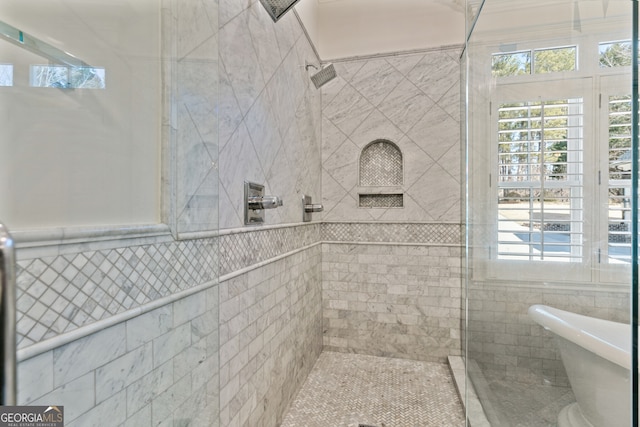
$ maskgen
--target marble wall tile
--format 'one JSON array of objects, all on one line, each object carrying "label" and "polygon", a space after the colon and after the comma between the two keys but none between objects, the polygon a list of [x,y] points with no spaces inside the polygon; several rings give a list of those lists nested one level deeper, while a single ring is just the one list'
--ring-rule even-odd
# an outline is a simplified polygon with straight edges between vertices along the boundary
[{"label": "marble wall tile", "polygon": [[147,405],[142,409],[127,418],[123,425],[125,427],[152,427],[151,410],[151,405]]},{"label": "marble wall tile", "polygon": [[176,301],[173,305],[173,326],[174,328],[184,324],[200,316],[205,314],[207,309],[206,304],[206,300],[200,294],[195,294]]},{"label": "marble wall tile", "polygon": [[414,198],[434,220],[441,221],[461,221],[461,216],[449,217],[448,212],[451,207],[459,205],[461,184],[443,168],[439,164],[435,164],[423,175],[419,178],[409,191]]},{"label": "marble wall tile", "polygon": [[[347,138],[327,117],[323,115],[322,118],[322,163],[338,149]],[[323,93],[323,99],[324,97],[324,91]]]},{"label": "marble wall tile", "polygon": [[418,54],[416,55],[409,55],[391,56],[387,58],[387,62],[395,68],[406,77],[412,69],[421,61],[422,61],[425,55]]},{"label": "marble wall tile", "polygon": [[124,324],[120,324],[101,331],[95,334],[73,342],[63,347],[54,350],[53,354],[54,372],[54,385],[59,386],[68,383],[73,379],[85,374],[122,355],[126,352],[126,337]]},{"label": "marble wall tile", "polygon": [[274,26],[268,14],[259,2],[255,2],[248,10],[248,26],[252,37],[253,43],[263,75],[264,81],[268,82],[276,71],[282,60]]},{"label": "marble wall tile", "polygon": [[432,100],[407,79],[403,79],[389,94],[379,106],[379,110],[387,117],[402,131],[406,133],[411,129],[433,104]]},{"label": "marble wall tile", "polygon": [[329,214],[336,206],[336,205],[350,192],[339,183],[323,168],[322,175],[322,184],[323,188],[322,193],[323,194],[322,203],[324,207],[323,218],[328,221]]},{"label": "marble wall tile", "polygon": [[[266,191],[283,198],[284,207],[266,212],[266,224],[293,223],[301,221],[300,202],[302,194],[309,194],[317,198],[321,198],[321,129],[320,92],[313,88],[303,64],[306,59],[318,61],[294,14],[288,14],[275,25],[268,17],[259,2],[253,2],[241,11],[239,6],[221,3],[220,8],[233,8],[232,11],[221,12],[221,16],[235,13],[235,17],[220,29],[221,54],[223,69],[221,73],[221,127],[220,172],[220,229],[243,227],[243,212],[244,180],[265,184]],[[259,69],[263,83],[234,77],[234,73],[244,76],[251,76]],[[223,37],[238,39],[226,46]],[[249,56],[248,60],[237,58],[244,55],[243,48]]]},{"label": "marble wall tile", "polygon": [[429,52],[407,73],[407,77],[428,96],[435,102],[439,102],[443,95],[460,80],[460,76],[459,61],[451,57],[447,51],[443,51]]},{"label": "marble wall tile", "polygon": [[444,153],[454,146],[460,146],[460,126],[458,122],[438,106],[431,108],[426,113],[411,130],[407,134],[413,141],[423,145],[431,157],[437,161]]},{"label": "marble wall tile", "polygon": [[219,0],[219,10],[218,14],[219,18],[218,20],[220,29],[225,26],[225,25],[239,14],[250,6],[255,1],[251,0]]},{"label": "marble wall tile", "polygon": [[311,82],[307,74],[303,72],[304,59],[299,56],[303,46],[310,46],[305,36],[302,36],[296,39],[296,42],[284,59],[282,65],[285,73],[289,82],[289,88],[295,112],[300,104],[306,98],[312,98],[317,89],[312,89]]},{"label": "marble wall tile", "polygon": [[243,116],[249,110],[264,87],[265,83],[257,55],[256,55],[247,22],[248,11],[243,11],[219,30],[220,55]]},{"label": "marble wall tile", "polygon": [[328,221],[374,221],[375,219],[371,213],[371,209],[364,209],[358,208],[358,200],[354,195],[349,192],[340,199],[336,201],[332,201],[334,207],[324,215],[324,219]]},{"label": "marble wall tile", "polygon": [[173,382],[173,363],[169,362],[156,368],[139,380],[128,386],[126,390],[127,398],[127,414],[132,415],[137,413],[147,407],[150,407],[153,400],[161,393],[169,388]]},{"label": "marble wall tile", "polygon": [[165,71],[167,94],[167,127],[168,148],[172,154],[167,157],[173,172],[164,178],[174,199],[166,204],[169,213],[166,220],[174,227],[175,234],[215,230],[218,226],[216,213],[207,216],[205,211],[212,209],[218,201],[218,192],[212,192],[212,171],[216,171],[218,158],[218,84],[219,75],[218,28],[218,6],[215,0],[193,2],[177,1],[172,9],[175,14],[174,20],[167,18],[164,22],[163,32],[173,35],[166,40],[167,47],[175,44],[176,52],[164,52],[172,55]]},{"label": "marble wall tile", "polygon": [[126,417],[126,410],[127,404],[126,397],[126,393],[122,391],[94,407],[89,411],[70,423],[69,425],[73,427],[87,426],[90,427],[99,427],[105,425],[105,420],[116,425],[125,421]]},{"label": "marble wall tile", "polygon": [[271,105],[266,91],[263,91],[247,114],[245,120],[250,137],[258,159],[265,173],[270,170],[282,142],[282,141],[275,117],[272,111]]},{"label": "marble wall tile", "polygon": [[354,75],[365,65],[365,61],[344,61],[333,64],[339,77],[341,77],[346,83],[350,82]]},{"label": "marble wall tile", "polygon": [[130,351],[148,342],[150,342],[155,338],[168,332],[171,328],[173,324],[173,311],[171,306],[164,306],[134,318],[126,322],[126,327],[127,349]]},{"label": "marble wall tile", "polygon": [[[325,349],[383,356],[442,362],[449,356],[460,354],[460,303],[459,294],[461,271],[459,267],[442,267],[454,259],[453,265],[459,266],[459,251],[456,247],[438,246],[394,246],[324,243],[323,248],[323,276],[328,275],[323,282],[323,324]],[[380,224],[367,224],[367,228],[382,230]],[[332,275],[335,271],[356,272],[356,274]],[[389,239],[400,237],[390,229]],[[363,223],[358,226],[363,231]]]},{"label": "marble wall tile", "polygon": [[202,44],[209,38],[217,33],[218,29],[218,6],[211,0],[199,2],[193,2],[189,0],[179,0],[177,3],[176,17],[177,23],[177,41],[178,57],[181,58]]},{"label": "marble wall tile", "polygon": [[[336,72],[337,76],[334,79],[322,86],[322,109],[324,110],[334,99],[347,84],[347,83],[340,73],[338,71],[339,66],[335,63]],[[312,75],[320,70],[315,70],[314,68],[310,68],[309,71],[310,75]],[[314,64],[317,66],[319,64]]]},{"label": "marble wall tile", "polygon": [[[228,195],[233,195],[234,199],[230,201],[232,206],[239,214],[243,215],[244,204],[243,200],[244,194],[244,181],[260,183],[264,183],[265,177],[261,165],[251,141],[250,135],[244,122],[243,122],[232,137],[225,147],[220,153],[220,182],[222,187],[227,191]],[[223,212],[231,206],[220,206],[221,220],[221,227],[236,227],[242,224],[225,224],[222,221],[229,216]]]},{"label": "marble wall tile", "polygon": [[277,425],[285,410],[321,351],[321,304],[320,247],[316,246],[259,268],[233,280],[221,283],[220,305],[221,315],[220,385],[221,425]]},{"label": "marble wall tile", "polygon": [[48,351],[18,364],[17,371],[17,379],[19,386],[18,393],[18,400],[27,404],[48,393],[54,389],[53,369],[53,351]]},{"label": "marble wall tile", "polygon": [[403,153],[404,169],[404,184],[406,188],[411,188],[416,182],[422,176],[432,167],[435,162],[433,158],[428,154],[417,144],[407,136],[403,136],[397,144]]},{"label": "marble wall tile", "polygon": [[[283,62],[267,85],[267,92],[280,134],[284,135],[290,125],[294,120],[296,107],[295,102],[295,95],[293,94],[290,77],[287,63]],[[290,50],[285,59],[291,55],[296,55]]]},{"label": "marble wall tile", "polygon": [[[331,101],[325,103],[323,110],[323,127],[322,154],[324,171],[323,182],[323,203],[328,207],[322,219],[332,221],[367,220],[382,221],[422,221],[459,219],[460,203],[452,200],[460,195],[460,188],[454,188],[460,176],[460,151],[451,148],[460,146],[460,117],[449,115],[449,111],[459,115],[459,102],[453,94],[459,89],[459,73],[456,56],[459,50],[449,48],[420,54],[379,57],[372,59],[356,59],[335,64],[341,82],[323,91]],[[357,170],[359,153],[347,153],[344,135],[361,149],[374,140],[387,139],[398,145],[403,155],[403,181],[404,204],[402,208],[372,208],[365,210],[358,207],[359,194],[367,191],[364,187],[354,191],[356,183],[349,178],[358,175],[358,170],[349,173],[334,164],[339,157],[342,165],[354,164]],[[432,177],[443,170],[451,172],[441,177]],[[440,181],[444,187],[439,191],[436,186]],[[347,161],[350,155],[354,163]]]},{"label": "marble wall tile", "polygon": [[384,59],[374,59],[366,62],[350,80],[350,84],[375,106],[378,107],[392,90],[403,80],[403,76]]},{"label": "marble wall tile", "polygon": [[443,95],[439,102],[439,104],[450,116],[458,121],[463,122],[463,118],[461,102],[461,83],[457,82]]},{"label": "marble wall tile", "polygon": [[274,24],[274,28],[281,56],[283,59],[288,55],[298,39],[302,36],[302,28],[298,22],[297,19],[293,13],[288,13],[281,17],[277,24]]},{"label": "marble wall tile", "polygon": [[217,164],[212,162],[208,172],[188,200],[183,211],[179,213],[177,226],[181,233],[209,231],[218,229],[219,223],[218,212],[220,203],[219,200],[219,180]]},{"label": "marble wall tile", "polygon": [[219,130],[219,149],[222,150],[235,131],[242,120],[243,114],[239,106],[227,73],[223,65],[219,66],[219,80],[218,84],[219,88],[218,112]]},{"label": "marble wall tile", "polygon": [[40,406],[44,405],[48,406],[53,404],[65,406],[65,421],[72,421],[91,409],[95,403],[95,392],[94,373],[90,372],[57,387],[49,393],[31,402],[30,405],[35,405]]},{"label": "marble wall tile", "polygon": [[178,120],[179,124],[178,135],[179,142],[177,150],[178,161],[182,164],[189,165],[190,169],[181,169],[179,178],[177,176],[177,205],[180,213],[184,210],[189,200],[197,190],[206,176],[214,167],[217,160],[217,146],[211,144],[207,144],[201,137],[188,106],[184,105],[178,107]]},{"label": "marble wall tile", "polygon": [[323,112],[333,123],[337,127],[347,136],[351,135],[365,118],[373,111],[374,107],[369,101],[350,85],[346,85],[334,98],[332,102],[324,108]]},{"label": "marble wall tile", "polygon": [[154,368],[170,360],[182,351],[189,347],[191,343],[190,325],[185,324],[172,329],[168,332],[154,339],[153,344],[153,354]]},{"label": "marble wall tile", "polygon": [[95,370],[96,403],[100,403],[108,398],[121,391],[131,384],[150,372],[153,368],[153,354],[152,343],[148,343],[135,349]]},{"label": "marble wall tile", "polygon": [[155,425],[175,425],[174,412],[177,409],[191,396],[191,376],[185,376],[173,384],[166,390],[158,395],[151,404],[152,412],[152,420]]},{"label": "marble wall tile", "polygon": [[404,133],[397,127],[378,110],[374,110],[368,117],[361,122],[350,137],[350,140],[354,142],[361,150],[367,146],[370,143],[378,139],[385,139],[397,144],[400,139],[404,136]]},{"label": "marble wall tile", "polygon": [[345,190],[350,191],[358,182],[358,162],[361,149],[348,139],[323,162],[323,169],[327,171]]}]

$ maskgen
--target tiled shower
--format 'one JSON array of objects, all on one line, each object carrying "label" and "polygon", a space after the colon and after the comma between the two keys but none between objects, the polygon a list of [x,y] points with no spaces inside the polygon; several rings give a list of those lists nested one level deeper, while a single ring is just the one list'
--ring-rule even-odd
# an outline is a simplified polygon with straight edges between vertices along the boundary
[{"label": "tiled shower", "polygon": [[[18,402],[25,405],[63,405],[67,426],[277,426],[323,350],[443,363],[451,356],[461,356],[462,266],[460,103],[460,45],[335,61],[338,77],[317,91],[302,64],[320,61],[296,14],[290,12],[274,25],[258,1],[168,0],[143,3],[157,12],[158,33],[145,33],[126,17],[138,2],[122,0],[113,11],[113,27],[96,25],[91,8],[81,2],[64,2],[75,38],[98,38],[109,53],[125,41],[114,28],[127,28],[132,37],[159,37],[158,51],[135,50],[117,60],[143,63],[140,74],[152,70],[160,75],[157,99],[131,99],[132,106],[155,100],[160,148],[153,165],[157,173],[157,216],[148,221],[65,224],[19,229],[15,233],[18,261]],[[362,151],[374,140],[391,144],[402,179],[387,187],[360,181]],[[243,225],[243,182],[263,183],[267,193],[282,197],[285,206],[267,211],[264,225]],[[104,121],[122,119],[127,131],[150,124],[144,121],[132,123],[110,110],[100,92],[74,91],[89,110],[104,108]],[[33,6],[10,5],[27,33],[50,41],[37,25],[40,17]],[[302,223],[301,197],[306,194],[325,207],[310,223]],[[126,77],[105,66],[107,90]],[[43,88],[54,101],[69,94],[63,89]],[[115,172],[135,179],[138,165]],[[396,204],[375,205],[391,192]],[[360,195],[372,196],[373,205],[360,206]],[[101,56],[88,54],[87,61],[100,65]],[[131,130],[132,140],[143,137]],[[65,138],[64,129],[54,137]]]}]

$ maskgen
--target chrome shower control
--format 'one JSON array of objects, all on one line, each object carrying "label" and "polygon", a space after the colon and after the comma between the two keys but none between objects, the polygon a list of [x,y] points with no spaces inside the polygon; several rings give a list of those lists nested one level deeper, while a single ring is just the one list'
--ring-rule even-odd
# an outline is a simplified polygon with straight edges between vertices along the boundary
[{"label": "chrome shower control", "polygon": [[319,204],[305,204],[304,209],[305,207],[305,212],[309,213],[318,212],[322,212],[323,210],[323,205]]},{"label": "chrome shower control", "polygon": [[275,196],[250,196],[248,199],[248,205],[249,209],[257,210],[262,209],[271,209],[283,206],[283,201],[279,197]]},{"label": "chrome shower control", "polygon": [[245,225],[261,224],[265,222],[265,209],[273,209],[284,205],[282,199],[276,196],[265,196],[264,191],[264,185],[249,182],[245,182],[244,205],[244,217]]},{"label": "chrome shower control", "polygon": [[312,219],[312,212],[323,212],[323,204],[313,204],[311,196],[303,195],[302,198],[303,222],[310,222]]}]

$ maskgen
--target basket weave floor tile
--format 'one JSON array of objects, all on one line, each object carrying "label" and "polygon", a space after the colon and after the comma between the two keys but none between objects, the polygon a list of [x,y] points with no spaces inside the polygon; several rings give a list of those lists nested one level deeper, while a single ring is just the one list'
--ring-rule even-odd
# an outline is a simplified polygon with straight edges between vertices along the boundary
[{"label": "basket weave floor tile", "polygon": [[362,425],[380,427],[464,427],[464,414],[448,366],[444,364],[345,353],[323,352],[296,398],[285,415],[282,427],[358,427]]}]

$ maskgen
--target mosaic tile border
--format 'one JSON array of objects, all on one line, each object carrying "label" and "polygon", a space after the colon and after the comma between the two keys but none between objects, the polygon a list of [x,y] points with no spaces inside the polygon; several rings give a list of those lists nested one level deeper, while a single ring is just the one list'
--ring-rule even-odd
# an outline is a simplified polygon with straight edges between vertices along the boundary
[{"label": "mosaic tile border", "polygon": [[140,306],[158,299],[218,279],[218,238],[204,239],[163,243],[98,250],[17,261],[17,338],[18,348],[23,348]]},{"label": "mosaic tile border", "polygon": [[239,231],[224,231],[217,237],[174,241],[60,254],[55,256],[21,260],[17,264],[18,348],[23,349],[32,345],[183,291],[302,248],[324,241],[442,244],[460,245],[460,224],[313,223],[278,227],[243,229]]},{"label": "mosaic tile border", "polygon": [[319,242],[321,238],[320,223],[307,225],[262,229],[253,229],[231,234],[224,234],[220,236],[220,274],[223,276],[295,250]]},{"label": "mosaic tile border", "polygon": [[462,245],[462,224],[447,223],[345,223],[322,223],[322,241],[353,242],[389,243],[434,244]]}]

